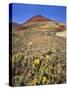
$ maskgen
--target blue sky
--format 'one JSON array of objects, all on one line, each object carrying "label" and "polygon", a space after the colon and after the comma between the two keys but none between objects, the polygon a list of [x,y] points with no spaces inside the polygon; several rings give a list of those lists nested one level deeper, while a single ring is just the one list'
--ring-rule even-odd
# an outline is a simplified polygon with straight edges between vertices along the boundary
[{"label": "blue sky", "polygon": [[66,23],[66,7],[64,6],[56,6],[42,5],[38,5],[24,4],[18,4],[14,3],[13,5],[12,3],[12,21],[19,23],[24,23],[25,22],[32,17],[38,15],[42,15],[43,16],[57,21],[60,22]]}]

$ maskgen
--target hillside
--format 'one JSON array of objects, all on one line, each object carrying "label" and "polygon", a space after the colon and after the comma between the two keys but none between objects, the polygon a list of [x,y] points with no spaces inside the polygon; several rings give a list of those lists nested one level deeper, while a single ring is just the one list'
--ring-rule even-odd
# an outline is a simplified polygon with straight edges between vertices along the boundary
[{"label": "hillside", "polygon": [[26,21],[23,25],[22,23],[21,26],[17,29],[20,30],[25,30],[29,28],[36,30],[45,30],[43,31],[47,30],[45,31],[51,31],[49,30],[54,31],[60,32],[61,31],[65,31],[65,29],[66,29],[64,24],[63,23],[57,22],[53,20],[46,18],[40,15],[36,15],[38,16],[35,16]]},{"label": "hillside", "polygon": [[18,86],[25,85],[23,86],[29,85],[27,86],[34,85],[57,84],[65,83],[66,81],[66,36],[65,36],[61,34],[66,32],[66,28],[64,24],[59,22],[48,19],[42,16],[35,16],[25,22],[24,24],[19,24],[21,25],[16,28],[15,29],[13,25],[12,36],[12,70],[13,74],[12,77],[12,82],[13,86]]}]

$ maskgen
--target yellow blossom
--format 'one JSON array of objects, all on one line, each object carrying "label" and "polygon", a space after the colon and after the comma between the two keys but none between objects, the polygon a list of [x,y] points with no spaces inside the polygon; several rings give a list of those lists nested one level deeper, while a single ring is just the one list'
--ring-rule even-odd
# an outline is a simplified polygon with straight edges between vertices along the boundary
[{"label": "yellow blossom", "polygon": [[39,59],[35,59],[34,62],[35,65],[40,63],[40,60]]},{"label": "yellow blossom", "polygon": [[45,83],[47,79],[45,75],[43,78],[42,76],[42,83]]}]

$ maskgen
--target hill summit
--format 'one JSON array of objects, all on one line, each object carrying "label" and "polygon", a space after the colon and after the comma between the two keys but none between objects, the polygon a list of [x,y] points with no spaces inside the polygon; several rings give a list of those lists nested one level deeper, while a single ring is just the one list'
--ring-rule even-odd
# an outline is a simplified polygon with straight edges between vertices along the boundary
[{"label": "hill summit", "polygon": [[53,20],[43,17],[45,16],[39,15],[37,15],[30,18],[30,19],[25,22],[25,23],[29,23],[27,24],[34,22],[46,22],[44,21],[48,22],[46,21],[51,21]]}]

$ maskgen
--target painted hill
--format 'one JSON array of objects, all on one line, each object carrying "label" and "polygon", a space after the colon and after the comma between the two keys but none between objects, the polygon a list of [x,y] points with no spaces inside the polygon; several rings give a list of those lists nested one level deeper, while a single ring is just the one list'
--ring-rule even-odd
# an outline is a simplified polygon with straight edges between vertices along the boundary
[{"label": "painted hill", "polygon": [[31,29],[29,28],[36,30],[44,30],[51,31],[49,30],[56,31],[64,31],[66,29],[64,24],[62,23],[60,23],[56,21],[50,19],[40,15],[36,15],[38,16],[34,16],[28,20],[23,24],[22,24],[18,27],[18,31],[19,30]]},{"label": "painted hill", "polygon": [[28,24],[33,22],[37,23],[35,22],[46,22],[51,21],[53,20],[43,17],[45,16],[38,15],[36,16],[34,16],[25,22],[25,24]]}]

